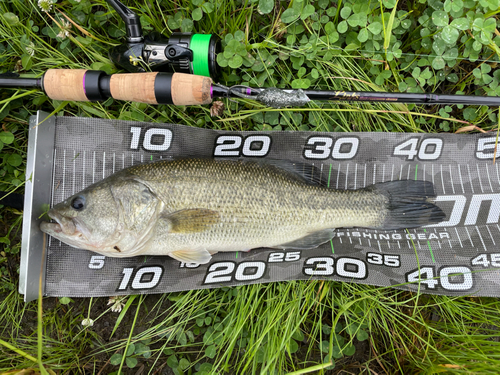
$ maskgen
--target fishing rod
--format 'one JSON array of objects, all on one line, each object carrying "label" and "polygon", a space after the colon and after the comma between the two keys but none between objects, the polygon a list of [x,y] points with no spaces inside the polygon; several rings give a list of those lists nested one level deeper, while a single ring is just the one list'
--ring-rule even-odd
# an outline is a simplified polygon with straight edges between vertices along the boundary
[{"label": "fishing rod", "polygon": [[312,90],[267,88],[256,88],[239,85],[228,87],[215,83],[210,77],[181,73],[156,72],[140,73],[107,74],[103,71],[76,69],[50,69],[41,78],[23,78],[9,74],[0,76],[0,88],[35,88],[43,90],[48,97],[55,100],[70,101],[103,101],[111,97],[115,99],[153,104],[195,105],[210,104],[214,98],[246,98],[255,100],[265,105],[275,108],[302,106],[311,100],[408,103],[433,105],[438,104],[454,104],[500,106],[500,97],[490,96],[442,95],[433,94],[345,91]]},{"label": "fishing rod", "polygon": [[41,78],[24,78],[12,73],[0,75],[0,88],[34,88],[43,90],[48,97],[55,100],[70,101],[103,101],[111,97],[115,99],[154,104],[194,105],[211,103],[217,97],[253,99],[265,105],[275,108],[302,106],[311,100],[334,101],[387,102],[424,104],[456,104],[500,106],[500,98],[495,97],[404,93],[279,89],[275,88],[256,88],[239,85],[228,87],[213,82],[220,74],[216,60],[217,54],[221,51],[220,40],[217,36],[209,34],[173,33],[169,39],[156,32],[143,36],[139,17],[118,0],[106,0],[120,16],[125,24],[126,42],[111,49],[109,55],[111,61],[130,73],[108,75],[104,71],[84,70],[50,69]]}]

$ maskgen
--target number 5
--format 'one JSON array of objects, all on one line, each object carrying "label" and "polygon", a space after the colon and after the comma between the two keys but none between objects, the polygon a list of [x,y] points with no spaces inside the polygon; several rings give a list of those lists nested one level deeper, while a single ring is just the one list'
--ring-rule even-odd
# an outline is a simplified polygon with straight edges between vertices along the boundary
[{"label": "number 5", "polygon": [[105,256],[97,255],[93,256],[92,256],[88,266],[89,269],[99,269],[103,268]]}]

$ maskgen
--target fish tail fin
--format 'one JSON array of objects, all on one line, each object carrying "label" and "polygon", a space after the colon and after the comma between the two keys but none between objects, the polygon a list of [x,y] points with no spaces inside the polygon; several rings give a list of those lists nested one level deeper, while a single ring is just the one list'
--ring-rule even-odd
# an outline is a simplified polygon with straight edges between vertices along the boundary
[{"label": "fish tail fin", "polygon": [[381,229],[393,229],[414,228],[437,223],[443,221],[446,216],[444,212],[439,207],[434,204],[432,200],[435,196],[433,183],[427,181],[402,180],[376,184],[371,187],[376,190],[387,198],[385,215]]}]

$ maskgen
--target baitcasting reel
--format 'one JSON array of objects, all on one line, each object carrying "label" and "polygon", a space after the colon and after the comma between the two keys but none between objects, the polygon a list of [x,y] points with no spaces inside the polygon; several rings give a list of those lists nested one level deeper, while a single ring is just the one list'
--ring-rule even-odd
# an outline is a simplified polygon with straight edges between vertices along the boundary
[{"label": "baitcasting reel", "polygon": [[132,73],[148,71],[175,72],[199,75],[210,77],[216,80],[220,74],[216,60],[217,53],[221,52],[220,39],[215,35],[211,35],[173,32],[169,40],[156,31],[143,37],[139,17],[127,7],[117,0],[106,0],[117,12],[126,24],[127,42],[110,50],[109,54],[110,58],[115,64]]}]

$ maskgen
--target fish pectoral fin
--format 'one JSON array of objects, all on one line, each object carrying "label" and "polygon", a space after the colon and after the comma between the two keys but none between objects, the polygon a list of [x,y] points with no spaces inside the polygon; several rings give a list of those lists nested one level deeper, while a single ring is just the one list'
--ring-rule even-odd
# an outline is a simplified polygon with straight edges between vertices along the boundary
[{"label": "fish pectoral fin", "polygon": [[334,237],[335,233],[335,229],[325,229],[327,230],[322,230],[305,236],[297,240],[287,243],[276,246],[276,248],[283,249],[299,249],[301,250],[306,249],[310,249],[315,248],[324,243],[330,240]]},{"label": "fish pectoral fin", "polygon": [[187,209],[179,211],[166,215],[162,215],[162,217],[170,222],[169,230],[170,233],[190,233],[201,232],[220,222],[220,216],[218,212],[212,210],[199,208],[201,209]]},{"label": "fish pectoral fin", "polygon": [[195,250],[179,250],[172,252],[168,254],[173,258],[181,262],[188,263],[207,264],[211,259],[211,254],[205,249],[197,249]]}]

